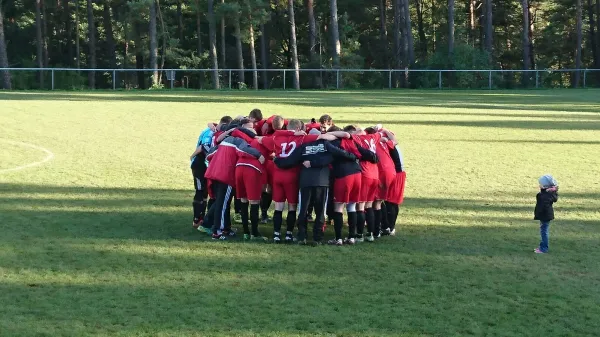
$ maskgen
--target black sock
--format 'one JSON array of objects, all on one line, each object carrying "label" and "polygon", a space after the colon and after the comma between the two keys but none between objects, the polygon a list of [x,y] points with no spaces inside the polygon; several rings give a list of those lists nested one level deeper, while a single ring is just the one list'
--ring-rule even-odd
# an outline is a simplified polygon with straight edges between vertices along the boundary
[{"label": "black sock", "polygon": [[296,211],[288,211],[287,218],[286,217],[287,232],[293,232],[294,228],[296,224]]},{"label": "black sock", "polygon": [[268,211],[272,202],[272,194],[270,193],[262,192],[261,197],[260,205],[262,218],[266,218],[267,216]]},{"label": "black sock", "polygon": [[378,235],[380,233],[381,227],[382,217],[382,213],[381,209],[377,210],[374,209],[373,212],[374,210],[374,235]]},{"label": "black sock", "polygon": [[395,227],[399,211],[399,205],[397,204],[390,204],[391,208],[389,224],[390,226],[389,225],[390,230],[396,229],[395,228]]},{"label": "black sock", "polygon": [[389,228],[389,223],[387,214],[387,206],[386,202],[382,202],[381,207],[381,227],[382,229],[386,229]]},{"label": "black sock", "polygon": [[273,218],[274,232],[277,233],[281,233],[281,229],[283,221],[282,215],[282,211],[279,211],[275,210]]},{"label": "black sock", "polygon": [[367,225],[367,229],[368,233],[373,234],[374,230],[375,219],[374,214],[373,208],[366,208],[365,211],[365,220]]},{"label": "black sock", "polygon": [[357,212],[347,212],[349,229],[349,238],[353,238],[356,236],[357,218]]},{"label": "black sock", "polygon": [[242,203],[240,199],[234,199],[234,211],[236,214],[240,214],[241,213],[241,209]]},{"label": "black sock", "polygon": [[240,202],[240,211],[242,223],[244,234],[250,234],[249,227],[249,213],[248,215],[249,208],[249,204],[247,203]]},{"label": "black sock", "polygon": [[333,218],[335,235],[335,239],[337,240],[342,239],[343,218],[343,214],[340,212],[334,212],[333,214]]},{"label": "black sock", "polygon": [[251,234],[255,236],[259,236],[258,228],[259,216],[259,205],[257,204],[251,204],[250,207],[250,214],[251,230]]},{"label": "black sock", "polygon": [[363,211],[358,211],[356,212],[357,216],[357,234],[361,236],[362,236],[364,232],[365,222],[365,212]]}]

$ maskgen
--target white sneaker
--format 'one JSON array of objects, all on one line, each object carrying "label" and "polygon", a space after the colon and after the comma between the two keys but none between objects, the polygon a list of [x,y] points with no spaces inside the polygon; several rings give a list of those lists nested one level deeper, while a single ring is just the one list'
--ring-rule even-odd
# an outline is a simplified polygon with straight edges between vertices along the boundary
[{"label": "white sneaker", "polygon": [[391,236],[395,236],[396,234],[395,228],[389,232],[390,237]]},{"label": "white sneaker", "polygon": [[328,243],[330,245],[342,246],[343,244],[343,240],[341,239],[331,239],[333,240],[329,240]]},{"label": "white sneaker", "polygon": [[355,238],[348,238],[343,242],[346,244],[350,245],[354,245],[356,242]]},{"label": "white sneaker", "polygon": [[375,240],[374,236],[372,234],[368,236],[367,236],[365,240],[368,242],[374,242]]}]

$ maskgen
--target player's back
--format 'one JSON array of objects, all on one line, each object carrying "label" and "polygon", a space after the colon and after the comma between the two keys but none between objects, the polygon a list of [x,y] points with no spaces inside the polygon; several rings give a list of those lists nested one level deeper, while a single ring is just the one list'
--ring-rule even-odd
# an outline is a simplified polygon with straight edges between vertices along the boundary
[{"label": "player's back", "polygon": [[[357,135],[353,137],[361,147],[367,149],[373,153],[377,153],[377,145],[381,140],[381,135],[377,133],[373,134]],[[377,164],[366,161],[360,161],[363,176],[374,179],[378,179],[379,175],[379,170]]]}]

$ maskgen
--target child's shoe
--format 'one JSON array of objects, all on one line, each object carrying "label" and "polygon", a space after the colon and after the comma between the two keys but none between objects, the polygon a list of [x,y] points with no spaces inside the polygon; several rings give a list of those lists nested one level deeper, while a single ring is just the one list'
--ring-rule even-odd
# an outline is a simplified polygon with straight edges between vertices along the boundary
[{"label": "child's shoe", "polygon": [[547,253],[542,251],[538,248],[537,247],[534,251],[534,253],[539,254],[545,254]]}]

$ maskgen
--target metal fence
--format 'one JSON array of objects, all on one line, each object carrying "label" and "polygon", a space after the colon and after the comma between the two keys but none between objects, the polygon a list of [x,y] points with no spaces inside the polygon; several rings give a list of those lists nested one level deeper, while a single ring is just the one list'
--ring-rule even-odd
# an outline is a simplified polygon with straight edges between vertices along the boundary
[{"label": "metal fence", "polygon": [[[600,69],[490,70],[466,70],[382,69],[299,69],[300,89],[383,89],[406,88],[435,89],[499,89],[600,87]],[[90,80],[94,79],[96,89],[146,89],[151,87],[153,71],[159,72],[160,88],[213,89],[213,69],[94,69],[48,68],[0,68],[0,72],[9,71],[11,75],[12,88],[18,90],[38,89],[47,90],[90,90]],[[293,89],[295,70],[291,69],[219,69],[217,72],[221,89]],[[256,71],[258,86],[253,88],[253,76]]]}]

